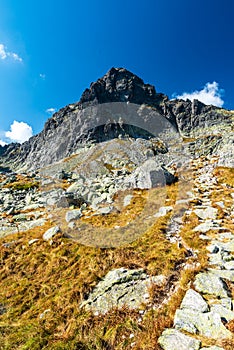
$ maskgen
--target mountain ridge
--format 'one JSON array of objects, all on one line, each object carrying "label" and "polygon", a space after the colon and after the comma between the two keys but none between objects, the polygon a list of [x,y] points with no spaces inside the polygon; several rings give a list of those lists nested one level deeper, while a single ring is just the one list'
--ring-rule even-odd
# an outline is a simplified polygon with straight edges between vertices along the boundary
[{"label": "mountain ridge", "polygon": [[[220,129],[221,124],[229,125],[233,123],[233,115],[229,112],[214,106],[208,106],[197,100],[192,101],[174,100],[169,100],[168,96],[161,93],[157,93],[155,87],[149,84],[145,84],[142,79],[124,68],[111,68],[104,76],[95,82],[91,83],[89,88],[84,91],[79,101],[68,105],[62,108],[47,120],[42,131],[22,144],[10,144],[0,148],[0,160],[5,166],[9,165],[14,168],[29,168],[30,166],[35,169],[60,160],[71,155],[75,152],[80,141],[84,142],[85,140],[83,133],[86,121],[81,115],[84,110],[88,108],[93,108],[98,105],[109,103],[117,103],[143,105],[149,106],[156,112],[157,118],[164,118],[169,121],[182,137],[193,137],[200,130],[204,133],[204,128],[209,133],[207,129],[216,125]],[[55,146],[58,152],[52,152]],[[113,119],[114,123],[118,123],[118,120]]]}]

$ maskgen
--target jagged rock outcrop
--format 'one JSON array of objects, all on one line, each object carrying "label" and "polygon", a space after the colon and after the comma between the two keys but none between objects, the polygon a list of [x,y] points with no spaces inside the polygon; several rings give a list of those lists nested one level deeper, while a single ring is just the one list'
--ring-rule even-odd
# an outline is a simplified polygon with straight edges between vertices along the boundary
[{"label": "jagged rock outcrop", "polygon": [[146,104],[154,106],[158,106],[159,110],[161,110],[161,104],[169,98],[165,95],[160,93],[156,93],[155,87],[151,85],[143,83],[143,80],[127,70],[122,68],[111,68],[104,77],[91,84],[89,89],[86,89],[82,95],[80,101],[80,103],[83,107],[91,103],[127,102],[130,102],[136,104]]},{"label": "jagged rock outcrop", "polygon": [[[88,142],[98,142],[119,137],[125,137],[149,139],[156,136],[155,129],[159,135],[168,125],[168,120],[174,132],[178,132],[184,137],[196,138],[202,136],[202,140],[191,145],[191,153],[196,155],[200,152],[212,153],[213,150],[225,153],[224,160],[229,153],[229,159],[233,149],[233,137],[225,137],[223,133],[232,131],[234,113],[212,106],[207,106],[198,101],[169,100],[167,96],[161,93],[157,93],[153,86],[145,83],[137,76],[123,68],[113,68],[84,91],[79,102],[68,105],[57,112],[47,121],[42,131],[22,144],[11,144],[0,148],[0,165],[4,171],[11,169],[38,169],[54,163],[77,152],[82,145]],[[203,146],[206,142],[206,136],[216,135],[212,145],[209,150]]]}]

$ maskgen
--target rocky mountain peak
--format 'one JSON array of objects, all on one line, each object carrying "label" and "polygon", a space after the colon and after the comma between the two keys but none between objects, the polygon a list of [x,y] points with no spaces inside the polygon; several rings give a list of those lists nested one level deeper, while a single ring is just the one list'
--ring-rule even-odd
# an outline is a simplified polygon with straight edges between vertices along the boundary
[{"label": "rocky mountain peak", "polygon": [[[91,83],[90,87],[84,91],[79,102],[67,105],[54,114],[46,123],[42,131],[23,144],[11,144],[0,148],[0,166],[5,169],[11,168],[16,169],[37,169],[59,161],[75,153],[81,144],[85,144],[90,140],[99,142],[128,135],[134,139],[146,137],[145,130],[152,132],[152,128],[161,123],[165,126],[169,122],[180,136],[187,138],[198,138],[202,135],[215,138],[212,150],[222,144],[221,139],[230,134],[233,124],[234,113],[214,106],[207,106],[198,101],[169,100],[167,96],[161,93],[157,93],[155,87],[146,83],[135,74],[123,68],[111,68],[106,74],[95,82]],[[119,124],[119,112],[114,111],[115,102],[121,102],[124,107],[124,121]],[[230,146],[226,147],[225,154],[230,154]],[[231,144],[229,135],[228,142],[224,140],[223,144]],[[111,115],[111,124],[107,121]],[[150,120],[152,123],[149,129]]]},{"label": "rocky mountain peak", "polygon": [[85,90],[81,97],[80,102],[83,104],[91,102],[101,103],[112,102],[129,102],[138,104],[149,103],[153,105],[157,105],[168,97],[164,96],[166,95],[156,93],[155,87],[149,84],[145,84],[142,79],[137,76],[131,72],[123,68],[111,68],[104,76],[93,83],[91,83],[90,88]]}]

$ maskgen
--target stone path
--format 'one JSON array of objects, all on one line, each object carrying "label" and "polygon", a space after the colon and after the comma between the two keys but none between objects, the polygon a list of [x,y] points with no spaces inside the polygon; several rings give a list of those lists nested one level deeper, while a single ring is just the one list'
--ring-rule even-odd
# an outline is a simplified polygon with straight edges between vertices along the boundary
[{"label": "stone path", "polygon": [[[186,293],[183,299],[179,309],[177,309],[174,318],[174,328],[164,330],[158,341],[163,350],[195,350],[197,349],[222,350],[223,348],[219,346],[202,347],[202,343],[195,335],[208,338],[218,345],[224,339],[229,339],[233,337],[233,333],[228,330],[225,326],[229,321],[234,320],[234,301],[232,298],[231,290],[234,286],[234,233],[229,231],[224,225],[224,219],[218,219],[218,209],[212,206],[211,194],[215,191],[218,192],[223,190],[212,173],[218,161],[218,158],[194,160],[192,165],[194,169],[198,169],[193,191],[197,203],[191,207],[191,212],[194,212],[198,217],[201,223],[193,230],[201,233],[200,237],[210,241],[207,247],[209,260],[206,271],[200,272],[195,278],[193,285],[193,289],[189,289]],[[230,204],[228,207],[222,202],[215,203],[225,210],[225,216],[232,220],[234,216],[233,203],[233,194],[230,195]],[[213,235],[208,235],[210,230]]]}]

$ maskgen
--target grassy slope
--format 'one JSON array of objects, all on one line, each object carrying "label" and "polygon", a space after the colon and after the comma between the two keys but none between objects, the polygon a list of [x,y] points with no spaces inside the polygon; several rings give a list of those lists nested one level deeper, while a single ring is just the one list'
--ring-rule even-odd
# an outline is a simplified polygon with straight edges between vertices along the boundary
[{"label": "grassy slope", "polygon": [[[0,302],[8,307],[8,312],[0,317],[0,349],[95,349],[131,349],[131,343],[135,342],[134,349],[158,349],[157,340],[163,329],[172,325],[174,313],[196,272],[206,265],[206,255],[204,247],[205,242],[199,239],[199,235],[191,230],[198,224],[197,217],[191,216],[185,223],[181,234],[185,244],[199,250],[197,261],[191,258],[187,262],[200,262],[200,266],[192,267],[181,271],[181,263],[185,261],[186,251],[165,239],[165,233],[170,214],[165,217],[158,219],[156,223],[135,242],[122,247],[105,249],[86,247],[75,241],[67,239],[61,235],[55,237],[52,244],[42,241],[42,234],[50,225],[16,235],[6,237],[0,241]],[[113,310],[105,316],[96,316],[79,309],[79,303],[108,271],[123,266],[129,268],[145,268],[148,273],[152,275],[164,273],[168,278],[168,284],[164,290],[152,287],[150,291],[152,300],[155,304],[159,303],[165,296],[173,282],[180,280],[177,290],[167,304],[158,309],[147,311],[141,323],[139,311],[131,311],[126,308],[122,310]],[[168,199],[168,205],[173,204],[176,197],[177,187],[175,185],[167,187]],[[27,244],[31,238],[39,238],[38,242],[31,245]],[[221,176],[230,178],[229,172],[224,169]],[[13,242],[9,248],[2,246],[3,242]],[[50,310],[41,317],[39,316],[46,310]],[[134,334],[134,338],[130,339],[130,334]]]}]

